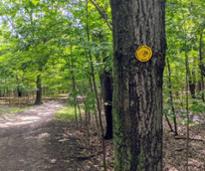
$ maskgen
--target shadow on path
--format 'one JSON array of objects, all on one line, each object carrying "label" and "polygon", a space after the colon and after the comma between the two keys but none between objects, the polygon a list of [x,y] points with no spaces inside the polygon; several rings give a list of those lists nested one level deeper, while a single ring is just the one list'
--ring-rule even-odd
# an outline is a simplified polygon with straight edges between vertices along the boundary
[{"label": "shadow on path", "polygon": [[5,119],[0,119],[0,171],[89,171],[87,170],[98,171],[95,167],[91,165],[85,168],[84,159],[76,157],[82,155],[84,148],[79,143],[75,127],[72,123],[67,123],[55,120],[54,115],[59,109],[63,107],[63,104],[54,101],[50,101],[40,106],[35,106],[31,108],[24,112],[19,113],[15,116]]}]

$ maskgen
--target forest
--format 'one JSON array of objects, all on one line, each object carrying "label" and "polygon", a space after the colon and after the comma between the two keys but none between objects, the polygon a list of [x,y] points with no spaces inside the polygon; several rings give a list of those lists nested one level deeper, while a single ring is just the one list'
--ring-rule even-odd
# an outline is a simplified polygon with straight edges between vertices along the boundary
[{"label": "forest", "polygon": [[0,171],[205,171],[205,166],[205,5],[205,0],[43,0],[0,0]]}]

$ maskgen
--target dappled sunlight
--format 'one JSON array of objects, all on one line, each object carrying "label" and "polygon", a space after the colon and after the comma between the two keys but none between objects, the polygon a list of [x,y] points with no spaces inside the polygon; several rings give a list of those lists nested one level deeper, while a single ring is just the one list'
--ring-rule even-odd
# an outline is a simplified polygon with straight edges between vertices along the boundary
[{"label": "dappled sunlight", "polygon": [[32,116],[25,116],[20,118],[22,119],[20,120],[28,121],[28,120],[32,121],[36,121],[40,119],[40,117]]},{"label": "dappled sunlight", "polygon": [[3,124],[0,124],[0,128],[7,128],[15,126],[20,126],[30,124],[34,122],[32,121],[22,121],[20,122],[7,122]]},{"label": "dappled sunlight", "polygon": [[56,102],[51,101],[40,106],[35,106],[24,112],[22,112],[16,115],[8,117],[2,116],[2,118],[0,120],[0,128],[9,128],[23,126],[27,126],[25,125],[31,126],[32,124],[39,123],[46,121],[52,120],[54,113],[54,111],[58,108],[62,107],[62,105]]},{"label": "dappled sunlight", "polygon": [[[47,151],[47,147],[45,146],[51,137],[51,133],[47,130],[47,126],[53,123],[54,114],[64,105],[59,102],[51,101],[43,104],[39,106],[34,106],[24,111],[12,114],[13,115],[6,115],[5,118],[3,114],[0,118],[0,135],[1,139],[0,144],[0,171],[29,170],[42,170],[50,168],[58,161],[54,157],[50,158],[50,157]],[[52,126],[50,130],[53,130]]]},{"label": "dappled sunlight", "polygon": [[18,126],[26,125],[34,123],[39,121],[43,118],[39,116],[19,116],[14,118],[11,121],[11,118],[9,122],[8,120],[1,121],[0,126],[0,128],[6,128]]},{"label": "dappled sunlight", "polygon": [[38,139],[44,139],[50,137],[50,134],[46,132],[44,133],[42,133],[37,136]]},{"label": "dappled sunlight", "polygon": [[42,132],[44,133],[37,134],[39,135],[27,136],[24,138],[25,140],[34,139],[42,141],[47,140],[50,136],[51,135],[47,132]]}]

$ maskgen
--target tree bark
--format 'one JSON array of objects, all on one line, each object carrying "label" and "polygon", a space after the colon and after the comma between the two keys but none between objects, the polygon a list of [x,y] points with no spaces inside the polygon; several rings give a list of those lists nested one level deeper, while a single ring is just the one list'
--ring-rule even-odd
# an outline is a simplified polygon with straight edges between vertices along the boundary
[{"label": "tree bark", "polygon": [[[162,171],[162,134],[163,130],[162,125],[162,94],[163,74],[165,59],[166,40],[165,39],[165,0],[111,0],[113,23],[114,53],[114,78],[113,109],[114,131],[114,144],[116,161],[115,166],[115,171]],[[144,44],[145,44],[151,47],[153,51],[152,59],[148,62],[144,63],[139,62],[135,57],[135,49]]]},{"label": "tree bark", "polygon": [[22,92],[18,84],[17,89],[17,97],[22,97]]},{"label": "tree bark", "polygon": [[37,75],[36,84],[36,94],[35,105],[39,105],[42,104],[42,86],[41,75],[39,75],[41,74]]},{"label": "tree bark", "polygon": [[[196,99],[196,75],[194,69],[193,70],[191,75],[190,68],[189,70],[189,76],[190,74],[189,81],[189,87],[190,93],[193,99]],[[189,66],[187,67],[189,68]]]},{"label": "tree bark", "polygon": [[101,76],[102,91],[104,104],[104,109],[106,121],[106,132],[104,138],[107,139],[112,139],[113,135],[113,131],[112,116],[112,90],[113,92],[112,83],[112,76],[111,72],[106,71],[104,70],[103,74]]},{"label": "tree bark", "polygon": [[200,71],[201,83],[201,97],[203,102],[205,102],[205,98],[204,91],[205,87],[204,82],[204,76],[205,74],[203,74],[203,68],[202,70],[203,66],[202,68],[203,64],[203,34],[204,30],[202,30],[200,34],[199,50],[199,66],[201,73]]},{"label": "tree bark", "polygon": [[17,75],[16,76],[16,80],[17,86],[16,90],[17,94],[17,97],[22,97],[22,93],[19,83],[19,79]]}]

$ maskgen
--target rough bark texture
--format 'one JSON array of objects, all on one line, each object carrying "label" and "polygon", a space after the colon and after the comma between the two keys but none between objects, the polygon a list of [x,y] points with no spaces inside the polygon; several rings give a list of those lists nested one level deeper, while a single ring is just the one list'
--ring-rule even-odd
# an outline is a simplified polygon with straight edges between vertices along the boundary
[{"label": "rough bark texture", "polygon": [[[113,106],[114,132],[114,139],[115,155],[116,159],[115,166],[115,171],[158,171],[162,170],[162,81],[164,65],[165,51],[166,42],[165,39],[165,4],[164,0],[111,0],[113,20],[114,54],[114,83]],[[135,51],[138,46],[144,44],[145,44],[151,47],[153,51],[153,57],[149,62],[143,63],[136,60],[135,55]]]},{"label": "rough bark texture", "polygon": [[42,87],[41,83],[42,85],[41,79],[41,75],[38,75],[36,81],[36,88],[37,88],[36,92],[36,96],[35,105],[39,105],[42,104]]}]

